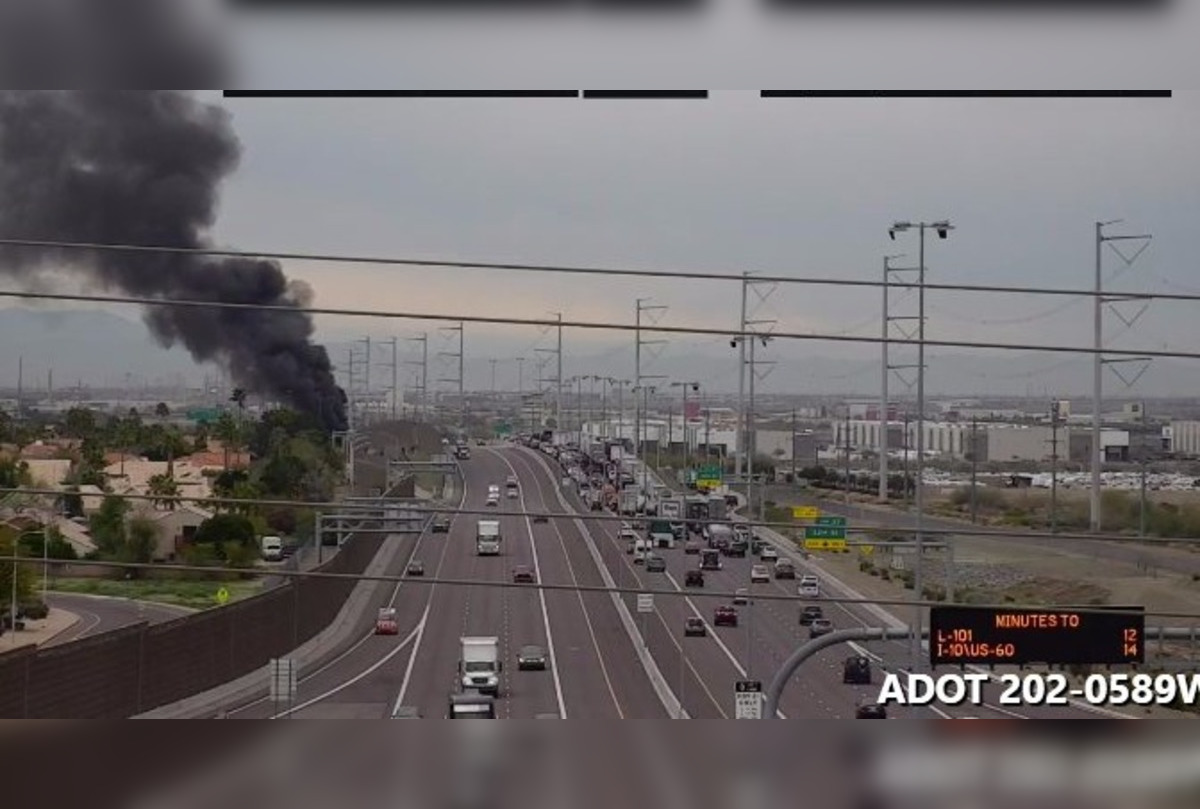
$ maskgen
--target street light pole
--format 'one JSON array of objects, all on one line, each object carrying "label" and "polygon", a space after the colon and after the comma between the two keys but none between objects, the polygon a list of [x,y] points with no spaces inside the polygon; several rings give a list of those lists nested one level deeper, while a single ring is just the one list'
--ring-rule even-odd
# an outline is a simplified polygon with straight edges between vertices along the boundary
[{"label": "street light pole", "polygon": [[916,503],[914,593],[915,601],[913,631],[911,635],[911,669],[914,673],[920,670],[923,611],[919,605],[923,597],[924,505],[923,479],[925,442],[924,427],[925,405],[925,234],[927,229],[934,229],[943,240],[954,227],[945,220],[931,223],[896,222],[889,230],[889,235],[894,241],[895,233],[917,228],[919,238],[918,287],[917,434]]}]

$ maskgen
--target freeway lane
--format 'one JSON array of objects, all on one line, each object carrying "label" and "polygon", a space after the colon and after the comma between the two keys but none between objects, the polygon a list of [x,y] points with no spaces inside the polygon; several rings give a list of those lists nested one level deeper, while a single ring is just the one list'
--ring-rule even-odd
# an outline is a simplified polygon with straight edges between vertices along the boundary
[{"label": "freeway lane", "polygon": [[[808,639],[808,629],[799,625],[799,611],[804,602],[797,596],[795,581],[785,580],[750,586],[749,571],[756,559],[723,558],[723,570],[708,573],[705,591],[731,592],[744,587],[757,594],[787,595],[792,601],[763,601],[739,608],[739,627],[715,629],[711,624],[712,610],[723,600],[692,589],[686,598],[657,598],[655,615],[645,618],[647,640],[653,654],[692,717],[715,718],[731,716],[735,680],[745,678],[748,669],[754,679],[768,680],[796,647]],[[842,661],[854,650],[845,647],[823,651],[805,664],[784,694],[781,710],[788,718],[853,718],[855,705],[875,699],[882,676],[877,667],[873,686],[846,685],[842,681]],[[698,557],[684,555],[681,548],[659,552],[669,566],[667,575],[648,573],[633,563],[616,537],[619,522],[593,519],[585,521],[601,546],[604,561],[620,586],[679,590],[685,571],[696,566]],[[1002,716],[1006,718],[1041,717],[1095,718],[1093,714],[1073,709],[1022,709],[1021,713],[992,707],[953,708],[937,705],[916,714],[937,717],[972,715]],[[880,621],[861,607],[824,604],[826,616],[839,629],[878,625]],[[908,657],[908,645],[903,642],[873,642],[858,647],[895,668]],[[684,638],[684,617],[697,613],[708,622],[709,638]],[[827,578],[823,576],[823,590],[842,596]],[[528,453],[530,457],[553,466],[541,453]],[[819,572],[801,562],[800,572]],[[633,610],[635,598],[631,593],[625,599]],[[994,706],[994,690],[988,690]]]},{"label": "freeway lane", "polygon": [[[666,714],[645,673],[610,596],[606,594],[551,591],[546,593],[570,718],[664,718]],[[540,550],[542,571],[545,583],[603,586],[603,579],[587,549],[585,540],[574,519],[552,518],[546,523],[533,525],[534,540]],[[532,511],[563,512],[557,490],[560,482],[546,468],[518,451],[500,450],[522,482],[526,507]]]},{"label": "freeway lane", "polygon": [[194,610],[162,604],[115,597],[49,591],[45,600],[51,606],[78,615],[80,621],[45,643],[47,647],[86,637],[90,637],[144,621],[160,623],[191,614]]}]

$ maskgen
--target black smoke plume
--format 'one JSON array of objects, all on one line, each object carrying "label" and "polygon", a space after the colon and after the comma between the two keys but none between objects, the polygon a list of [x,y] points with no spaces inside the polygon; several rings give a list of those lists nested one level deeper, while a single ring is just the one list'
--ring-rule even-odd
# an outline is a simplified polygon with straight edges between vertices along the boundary
[{"label": "black smoke plume", "polygon": [[[218,185],[238,164],[240,149],[226,112],[180,91],[6,91],[0,92],[0,233],[7,237],[37,240],[186,247],[210,246],[206,235],[215,218]],[[312,342],[313,321],[305,311],[264,311],[156,306],[147,310],[144,321],[163,346],[183,344],[197,361],[215,361],[228,369],[236,384],[312,414],[328,429],[345,429],[345,396],[335,383],[327,351]],[[307,286],[289,282],[276,262],[236,258],[212,258],[191,254],[136,253],[117,251],[9,247],[0,249],[0,271],[30,287],[63,268],[82,271],[91,285],[140,297],[301,306],[311,298]]]}]

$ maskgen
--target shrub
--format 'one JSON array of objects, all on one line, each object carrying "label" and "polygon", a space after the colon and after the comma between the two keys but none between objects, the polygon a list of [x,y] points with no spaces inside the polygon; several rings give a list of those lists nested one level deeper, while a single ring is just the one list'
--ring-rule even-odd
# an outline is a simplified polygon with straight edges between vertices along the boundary
[{"label": "shrub", "polygon": [[40,600],[27,603],[19,606],[19,614],[30,620],[41,620],[46,618],[49,613],[49,606],[44,602]]}]

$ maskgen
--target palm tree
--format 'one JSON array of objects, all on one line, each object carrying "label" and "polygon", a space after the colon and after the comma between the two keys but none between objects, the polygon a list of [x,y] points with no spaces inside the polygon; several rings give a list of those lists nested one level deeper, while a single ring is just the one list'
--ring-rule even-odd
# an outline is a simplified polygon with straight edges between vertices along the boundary
[{"label": "palm tree", "polygon": [[239,422],[228,412],[222,414],[213,427],[212,433],[224,445],[224,470],[228,471],[230,463],[230,450],[231,446],[236,448],[240,445],[241,431]]},{"label": "palm tree", "polygon": [[179,493],[179,487],[177,481],[169,474],[155,474],[148,481],[149,492],[154,499],[154,507],[163,506],[169,510],[174,510],[178,502],[170,498],[177,497]]}]

